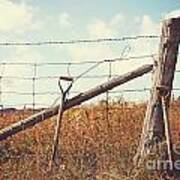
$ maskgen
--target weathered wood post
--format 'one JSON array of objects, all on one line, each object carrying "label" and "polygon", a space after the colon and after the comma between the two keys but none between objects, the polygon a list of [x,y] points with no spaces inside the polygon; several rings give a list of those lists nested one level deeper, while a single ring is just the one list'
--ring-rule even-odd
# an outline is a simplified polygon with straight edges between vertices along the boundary
[{"label": "weathered wood post", "polygon": [[144,121],[144,125],[140,143],[138,151],[135,158],[135,162],[139,164],[146,156],[152,149],[153,146],[158,143],[163,141],[165,137],[165,133],[163,117],[162,96],[165,97],[165,104],[168,111],[170,102],[172,88],[173,86],[173,82],[177,59],[178,53],[178,48],[180,40],[180,17],[178,18],[174,18],[164,21],[162,27],[162,33],[160,42],[159,53],[159,57],[155,63],[155,68],[153,76],[153,87],[152,87],[150,100],[147,109],[146,116]]}]

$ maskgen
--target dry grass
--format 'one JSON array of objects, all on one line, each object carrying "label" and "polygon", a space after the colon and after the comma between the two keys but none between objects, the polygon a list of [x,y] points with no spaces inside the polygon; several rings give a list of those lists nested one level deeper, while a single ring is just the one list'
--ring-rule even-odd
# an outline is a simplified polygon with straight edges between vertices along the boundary
[{"label": "dry grass", "polygon": [[[53,118],[50,120],[42,123],[5,141],[0,143],[0,179],[5,179],[10,180],[14,179],[19,180],[29,179],[38,180],[54,179],[75,180],[91,180],[95,179],[104,180],[118,180],[135,179],[139,180],[158,179],[155,174],[149,174],[144,170],[135,171],[132,160],[137,148],[145,112],[146,108],[144,104],[132,105],[125,103],[121,104],[115,103],[110,104],[109,117],[109,121],[107,121],[106,116],[105,106],[102,102],[97,105],[92,105],[73,109],[65,113],[61,134],[60,153],[61,151],[60,158],[61,165],[57,168],[50,172],[48,172],[48,164],[50,156],[53,136],[54,126]],[[173,134],[173,142],[178,141],[180,137],[180,122],[180,110],[179,112],[180,103],[174,102],[172,103],[171,118],[171,126]],[[23,112],[18,112],[15,114],[10,114],[0,118],[0,129],[27,116],[32,112]]]}]

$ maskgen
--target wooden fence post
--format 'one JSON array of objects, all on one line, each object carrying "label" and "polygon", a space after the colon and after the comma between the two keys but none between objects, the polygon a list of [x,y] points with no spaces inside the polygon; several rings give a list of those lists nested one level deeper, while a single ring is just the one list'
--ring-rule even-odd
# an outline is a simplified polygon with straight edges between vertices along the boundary
[{"label": "wooden fence post", "polygon": [[155,144],[162,142],[165,137],[165,133],[163,117],[162,96],[166,97],[165,100],[165,104],[168,112],[170,102],[171,94],[177,59],[178,53],[178,48],[180,40],[180,17],[178,18],[174,18],[164,21],[162,27],[162,33],[160,42],[159,53],[159,57],[155,63],[155,70],[153,76],[153,87],[152,87],[150,100],[148,105],[142,133],[141,139],[135,159],[135,163],[138,164],[142,162],[146,156],[152,149]]}]

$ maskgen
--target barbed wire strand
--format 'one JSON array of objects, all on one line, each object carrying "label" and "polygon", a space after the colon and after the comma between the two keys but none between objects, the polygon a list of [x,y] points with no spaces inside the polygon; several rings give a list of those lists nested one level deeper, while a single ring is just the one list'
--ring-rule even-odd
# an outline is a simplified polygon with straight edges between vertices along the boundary
[{"label": "barbed wire strand", "polygon": [[[101,62],[99,61],[103,62],[107,62],[109,61],[113,62],[124,61],[129,61],[139,59],[153,58],[151,57],[156,55],[158,54],[145,54],[143,55],[136,56],[124,57],[120,57],[104,59],[97,60],[91,61],[87,60],[81,61],[72,60],[72,62],[50,62],[52,63],[46,62],[38,63],[37,61],[36,65],[39,66],[45,66],[49,65],[49,66],[53,65],[51,66],[66,65],[64,66],[69,65],[78,65],[91,64],[95,64]],[[13,66],[16,65],[23,65],[21,66],[27,65],[34,66],[35,63],[31,63],[28,59],[26,61],[29,61],[29,62],[25,62],[25,61],[24,59],[24,62],[8,62],[8,59],[6,62],[1,61],[0,64],[5,65]]]},{"label": "barbed wire strand", "polygon": [[111,42],[118,42],[131,40],[144,39],[156,39],[160,37],[161,36],[155,35],[140,35],[138,36],[129,36],[117,38],[106,38],[90,39],[86,39],[68,40],[65,41],[57,40],[42,41],[36,42],[0,42],[0,46],[34,46],[51,45],[65,45],[72,44],[89,43],[94,43]]}]

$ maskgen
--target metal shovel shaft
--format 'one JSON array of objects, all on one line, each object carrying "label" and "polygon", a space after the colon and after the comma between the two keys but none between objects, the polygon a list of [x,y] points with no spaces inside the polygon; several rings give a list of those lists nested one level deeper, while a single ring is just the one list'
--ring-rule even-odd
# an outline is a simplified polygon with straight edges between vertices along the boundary
[{"label": "metal shovel shaft", "polygon": [[64,102],[63,97],[62,99],[59,110],[56,123],[55,130],[54,139],[52,149],[52,155],[50,161],[50,169],[52,169],[53,164],[57,164],[56,162],[57,152],[59,144],[59,140],[60,132],[62,124],[63,112],[64,114],[63,106]]}]

